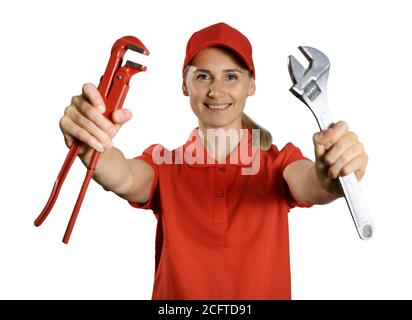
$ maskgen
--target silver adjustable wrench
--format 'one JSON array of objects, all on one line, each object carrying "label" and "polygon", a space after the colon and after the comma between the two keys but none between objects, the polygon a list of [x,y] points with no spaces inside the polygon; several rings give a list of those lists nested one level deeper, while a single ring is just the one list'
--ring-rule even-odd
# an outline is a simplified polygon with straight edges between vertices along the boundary
[{"label": "silver adjustable wrench", "polygon": [[[328,129],[333,123],[327,100],[327,84],[330,66],[329,60],[325,54],[315,48],[299,46],[299,49],[309,61],[309,66],[306,70],[293,55],[289,56],[288,62],[288,66],[293,85],[290,90],[293,94],[309,107],[316,119],[320,129],[323,131]],[[338,178],[342,187],[345,197],[348,206],[358,233],[361,239],[366,240],[370,239],[374,234],[374,226],[370,217],[360,186],[354,173]]]}]

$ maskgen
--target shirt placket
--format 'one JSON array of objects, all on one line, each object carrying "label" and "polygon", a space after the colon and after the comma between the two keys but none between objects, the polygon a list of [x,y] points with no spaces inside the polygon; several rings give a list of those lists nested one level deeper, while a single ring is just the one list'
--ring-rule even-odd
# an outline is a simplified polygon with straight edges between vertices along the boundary
[{"label": "shirt placket", "polygon": [[217,224],[227,224],[228,213],[227,210],[227,176],[228,166],[225,164],[220,164],[215,167],[215,175],[214,198],[214,207],[213,222]]}]

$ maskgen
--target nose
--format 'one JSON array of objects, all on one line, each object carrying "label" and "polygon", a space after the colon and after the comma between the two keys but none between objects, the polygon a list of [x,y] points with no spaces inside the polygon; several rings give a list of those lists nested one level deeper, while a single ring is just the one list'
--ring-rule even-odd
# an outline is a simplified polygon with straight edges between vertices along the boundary
[{"label": "nose", "polygon": [[212,82],[209,87],[208,96],[213,98],[217,98],[221,97],[225,95],[225,92],[223,88],[223,84],[219,81],[217,80],[212,81]]}]

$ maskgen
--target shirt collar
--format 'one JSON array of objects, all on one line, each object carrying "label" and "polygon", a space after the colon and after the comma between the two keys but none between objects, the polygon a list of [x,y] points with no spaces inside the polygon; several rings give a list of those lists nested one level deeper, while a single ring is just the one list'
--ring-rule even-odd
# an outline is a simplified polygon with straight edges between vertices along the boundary
[{"label": "shirt collar", "polygon": [[184,157],[184,162],[191,167],[210,167],[226,165],[232,165],[240,167],[251,167],[254,159],[259,150],[259,140],[257,146],[258,147],[253,146],[253,136],[249,129],[243,127],[244,131],[242,139],[234,149],[231,154],[229,154],[224,162],[219,162],[209,155],[208,151],[202,140],[198,134],[199,129],[197,126],[191,133],[187,141],[183,147]]}]

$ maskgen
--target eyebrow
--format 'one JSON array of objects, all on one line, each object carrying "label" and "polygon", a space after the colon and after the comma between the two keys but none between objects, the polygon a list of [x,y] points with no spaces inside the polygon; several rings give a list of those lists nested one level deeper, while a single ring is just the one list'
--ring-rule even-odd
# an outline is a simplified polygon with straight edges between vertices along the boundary
[{"label": "eyebrow", "polygon": [[239,69],[224,69],[226,70],[222,70],[227,73],[230,72],[234,72],[241,73],[243,72]]},{"label": "eyebrow", "polygon": [[[243,72],[239,69],[224,69],[223,71],[224,73],[228,73],[233,72],[241,73]],[[195,72],[202,72],[211,74],[213,73],[209,70],[205,69],[196,69]]]}]

